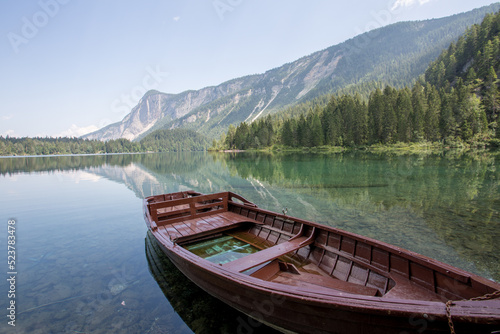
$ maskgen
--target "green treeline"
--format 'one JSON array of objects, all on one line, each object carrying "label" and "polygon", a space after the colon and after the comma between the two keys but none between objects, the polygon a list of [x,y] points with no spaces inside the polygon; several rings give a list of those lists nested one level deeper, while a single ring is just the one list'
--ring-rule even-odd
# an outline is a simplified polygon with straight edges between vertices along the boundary
[{"label": "green treeline", "polygon": [[493,112],[487,113],[482,99],[470,91],[470,87],[459,80],[457,87],[449,90],[439,89],[428,83],[424,86],[418,83],[411,89],[405,88],[398,90],[387,86],[383,91],[377,88],[366,103],[359,95],[345,95],[332,98],[326,107],[316,107],[307,114],[281,121],[272,121],[270,117],[250,124],[242,123],[237,127],[231,126],[223,142],[214,142],[214,148],[240,149],[265,148],[274,145],[283,145],[289,147],[314,147],[326,145],[351,147],[375,144],[409,143],[426,141],[430,142],[443,141],[448,145],[457,145],[464,143],[479,145],[498,145],[499,134]]},{"label": "green treeline", "polygon": [[298,116],[291,115],[264,119],[250,124],[242,123],[236,127],[230,127],[225,137],[213,143],[214,149],[244,149],[261,148],[279,145],[290,147],[315,147],[324,145],[339,146],[361,146],[365,145],[422,142],[441,142],[446,145],[483,145],[499,146],[500,130],[498,124],[500,105],[497,76],[500,68],[500,13],[487,15],[481,24],[473,26],[434,61],[425,72],[425,76],[411,88],[396,89],[386,85],[385,89],[376,88],[366,101],[358,94],[347,94],[331,97],[327,105],[319,104]]},{"label": "green treeline", "polygon": [[0,136],[0,156],[23,155],[43,155],[66,154],[86,154],[109,153],[129,153],[140,152],[142,148],[139,143],[134,143],[125,139],[110,140],[105,142],[97,140],[90,140],[77,138],[57,137],[59,138],[46,137],[44,138],[40,137],[30,138],[26,137],[22,138],[7,137],[5,138]]},{"label": "green treeline", "polygon": [[195,151],[206,150],[208,143],[205,137],[191,130],[177,129],[173,130],[159,130],[152,133],[138,142],[133,142],[126,139],[120,139],[105,141],[61,137],[57,138],[46,137],[26,138],[5,137],[0,136],[0,156],[39,155],[72,154],[94,154],[117,153],[161,152],[172,151]]},{"label": "green treeline", "polygon": [[209,145],[206,137],[192,130],[184,129],[174,129],[172,130],[159,130],[155,131],[143,138],[140,142],[143,148],[143,151],[166,152],[191,151],[205,151]]}]

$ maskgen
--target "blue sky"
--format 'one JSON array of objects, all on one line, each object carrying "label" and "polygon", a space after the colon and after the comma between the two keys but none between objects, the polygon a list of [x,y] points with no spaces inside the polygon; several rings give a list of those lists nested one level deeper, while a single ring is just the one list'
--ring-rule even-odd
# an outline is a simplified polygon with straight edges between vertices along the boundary
[{"label": "blue sky", "polygon": [[122,119],[138,101],[147,89],[156,89],[169,94],[216,85],[233,78],[250,74],[261,73],[314,52],[342,42],[359,34],[394,22],[442,17],[466,11],[496,2],[484,0],[357,0],[345,1],[318,0],[312,1],[284,0],[226,0],[184,1],[150,0],[139,1],[123,0],[3,0],[0,4],[0,92],[0,136],[77,136]]}]

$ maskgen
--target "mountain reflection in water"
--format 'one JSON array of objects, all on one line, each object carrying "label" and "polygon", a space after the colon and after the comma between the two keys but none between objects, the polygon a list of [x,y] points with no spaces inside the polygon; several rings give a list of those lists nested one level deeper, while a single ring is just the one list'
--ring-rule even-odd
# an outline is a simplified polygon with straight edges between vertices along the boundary
[{"label": "mountain reflection in water", "polygon": [[151,195],[191,189],[204,193],[231,191],[238,193],[262,208],[280,212],[286,207],[290,215],[333,226],[403,247],[500,282],[500,243],[496,242],[500,236],[500,152],[478,152],[445,151],[413,154],[352,152],[331,154],[293,153],[234,153],[230,154],[189,152],[95,156],[29,157],[10,159],[0,159],[0,175],[39,172],[83,172],[124,184],[140,199]]}]

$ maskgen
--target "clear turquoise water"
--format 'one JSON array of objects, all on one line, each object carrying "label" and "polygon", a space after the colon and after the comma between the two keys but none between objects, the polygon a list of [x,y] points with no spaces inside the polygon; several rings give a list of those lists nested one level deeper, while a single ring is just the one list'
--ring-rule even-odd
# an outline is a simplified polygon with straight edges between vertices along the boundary
[{"label": "clear turquoise water", "polygon": [[288,214],[341,228],[401,246],[500,282],[500,158],[498,154],[461,154],[448,152],[434,155],[398,155],[357,153],[325,155],[321,154],[213,154],[203,153],[124,155],[77,157],[0,158],[0,223],[5,233],[0,242],[0,249],[4,249],[4,276],[7,276],[7,223],[9,219],[16,219],[16,317],[16,328],[7,325],[8,286],[5,279],[0,284],[0,308],[4,310],[0,332],[25,333],[190,333],[190,328],[178,314],[184,313],[175,308],[179,303],[170,301],[163,295],[158,277],[151,274],[145,251],[146,228],[142,216],[142,198],[149,195],[191,189],[206,193],[231,190],[266,209],[277,211],[287,208]]}]

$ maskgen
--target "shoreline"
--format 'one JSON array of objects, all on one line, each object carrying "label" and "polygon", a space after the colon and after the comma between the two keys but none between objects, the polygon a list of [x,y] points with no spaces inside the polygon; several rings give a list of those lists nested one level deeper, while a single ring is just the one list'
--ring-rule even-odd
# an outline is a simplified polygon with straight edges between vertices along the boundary
[{"label": "shoreline", "polygon": [[160,153],[158,152],[126,152],[122,153],[91,153],[69,154],[59,154],[37,155],[16,155],[4,156],[0,156],[0,159],[5,158],[11,159],[16,158],[26,158],[47,157],[57,157],[90,156],[98,156],[119,155],[128,155],[143,154]]},{"label": "shoreline", "polygon": [[396,143],[398,144],[383,145],[377,144],[369,146],[351,147],[330,146],[308,147],[304,147],[294,148],[290,147],[276,146],[258,149],[253,149],[243,150],[239,149],[227,150],[209,150],[209,152],[228,153],[258,152],[265,153],[333,153],[356,152],[379,153],[398,153],[402,154],[406,153],[410,154],[419,153],[436,153],[450,151],[475,152],[491,152],[491,153],[500,151],[498,147],[492,146],[471,146],[467,145],[459,146],[444,145],[439,143],[418,143],[406,144]]},{"label": "shoreline", "polygon": [[[202,152],[214,153],[283,153],[340,153],[349,152],[386,153],[406,153],[410,154],[419,153],[435,153],[449,151],[460,151],[467,152],[471,151],[492,152],[496,152],[500,151],[498,147],[479,146],[453,146],[436,143],[419,143],[407,144],[395,143],[397,144],[383,145],[377,144],[369,146],[351,147],[332,146],[304,147],[297,148],[293,147],[275,146],[258,149],[233,149],[217,150],[209,148]],[[101,156],[128,155],[135,155],[159,153],[168,153],[166,152],[160,152],[148,151],[146,152],[98,153],[62,154],[28,155],[18,155],[0,156],[0,159],[30,158],[43,157],[56,157]],[[200,152],[202,151],[182,151],[185,152]]]}]

